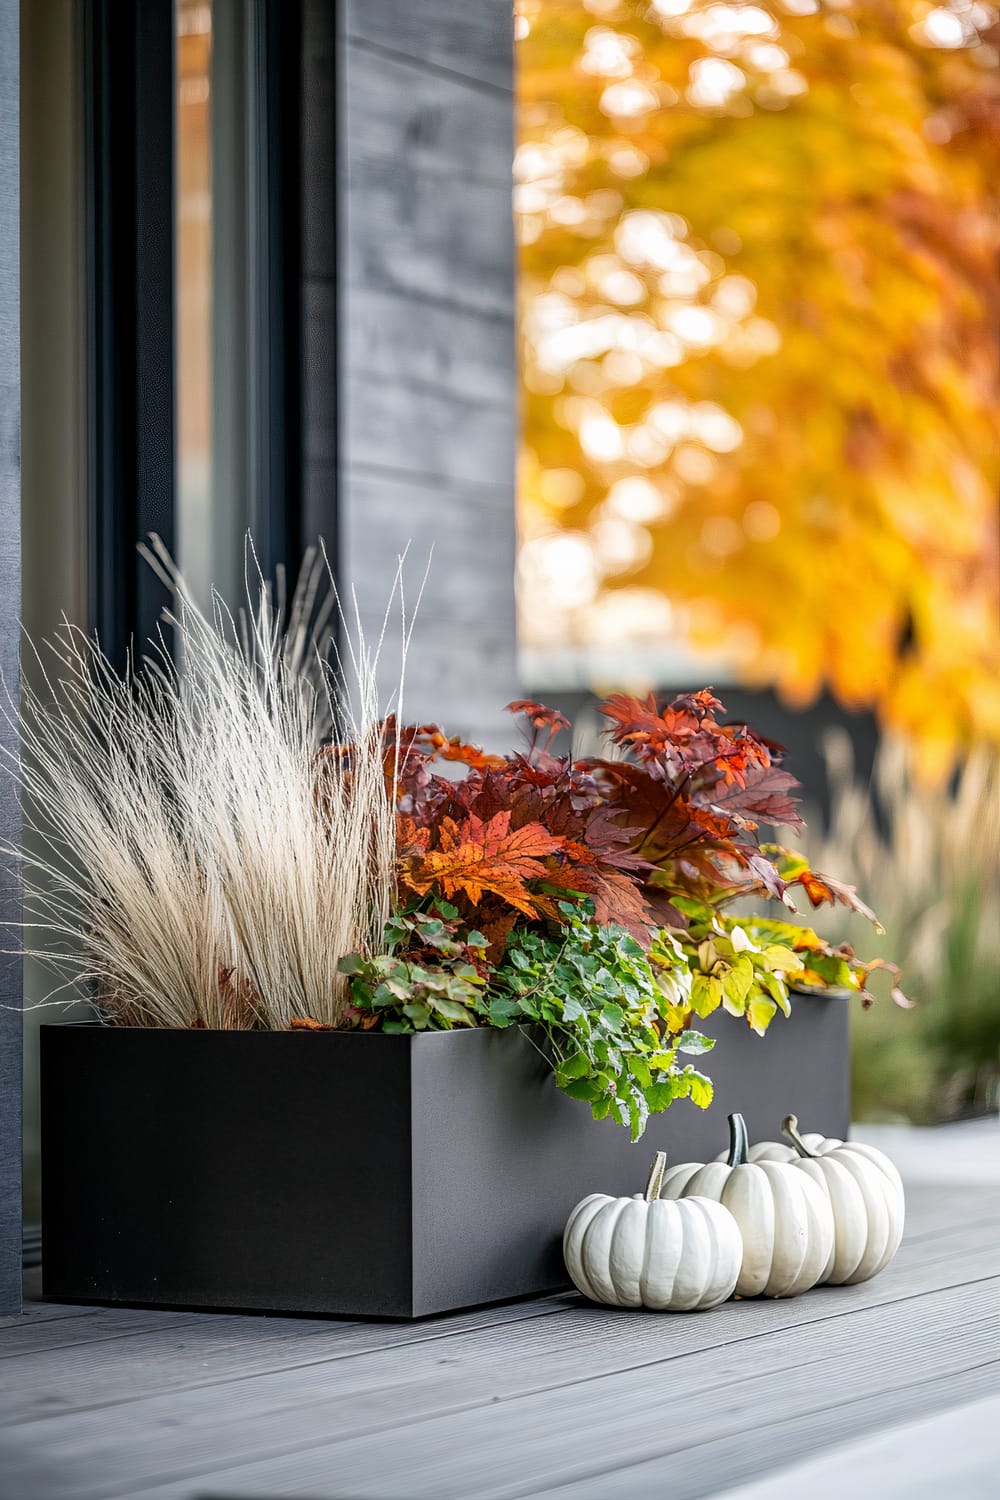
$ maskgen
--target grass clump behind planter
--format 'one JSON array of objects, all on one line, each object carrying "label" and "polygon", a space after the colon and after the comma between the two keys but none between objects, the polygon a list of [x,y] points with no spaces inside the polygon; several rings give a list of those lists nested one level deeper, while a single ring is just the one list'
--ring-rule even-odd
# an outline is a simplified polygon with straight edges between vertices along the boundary
[{"label": "grass clump behind planter", "polygon": [[[857,777],[846,731],[830,733],[825,747],[832,802],[829,832],[810,839],[810,851],[820,861],[855,870],[876,904],[886,931],[879,944],[887,952],[906,952],[908,986],[920,1003],[906,1018],[891,1008],[878,1008],[861,1017],[852,1034],[854,1119],[906,1119],[919,1125],[995,1112],[1000,1102],[1000,1007],[997,1002],[1000,967],[1000,756],[987,745],[976,746],[943,780],[929,781],[920,775],[914,750],[900,741],[884,740],[878,751],[870,783]],[[857,939],[856,918],[844,911],[830,921],[837,939]]]}]

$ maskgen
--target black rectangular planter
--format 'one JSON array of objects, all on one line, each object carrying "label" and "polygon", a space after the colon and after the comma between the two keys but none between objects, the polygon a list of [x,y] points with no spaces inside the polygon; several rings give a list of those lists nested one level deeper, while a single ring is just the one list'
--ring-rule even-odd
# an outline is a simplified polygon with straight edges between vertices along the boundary
[{"label": "black rectangular planter", "polygon": [[653,1151],[665,1147],[671,1161],[708,1159],[726,1144],[726,1113],[742,1110],[755,1137],[775,1136],[782,1114],[795,1110],[808,1128],[843,1136],[848,1124],[847,1002],[798,997],[789,1022],[778,1017],[762,1040],[726,1016],[717,1021],[722,1040],[704,1062],[716,1085],[716,1100],[706,1113],[683,1101],[652,1121],[638,1146],[615,1123],[593,1121],[587,1106],[560,1093],[524,1030],[473,1030],[405,1036],[333,1032],[249,1033],[51,1025],[42,1027],[43,1279],[45,1295],[79,1300],[406,1318],[553,1289],[566,1283],[559,1238],[570,1207],[590,1191],[640,1191]]}]

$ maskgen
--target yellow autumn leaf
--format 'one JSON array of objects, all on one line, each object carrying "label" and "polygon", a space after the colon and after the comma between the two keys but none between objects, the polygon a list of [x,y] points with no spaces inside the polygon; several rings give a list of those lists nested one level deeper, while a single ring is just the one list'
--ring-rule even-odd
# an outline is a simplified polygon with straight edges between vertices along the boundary
[{"label": "yellow autumn leaf", "polygon": [[521,634],[528,649],[597,648],[630,661],[683,640],[721,654],[747,682],[775,685],[789,704],[806,705],[826,687],[848,708],[875,708],[883,724],[914,738],[926,774],[944,776],[958,746],[1000,736],[997,492],[1000,488],[1000,403],[995,336],[1000,300],[998,69],[987,38],[953,49],[931,46],[919,0],[845,4],[799,16],[773,0],[727,12],[732,32],[719,52],[710,0],[660,8],[641,0],[523,0],[519,50],[520,107],[516,202],[520,252],[524,439],[520,470]]},{"label": "yellow autumn leaf", "polygon": [[777,1011],[776,1003],[768,999],[760,998],[751,1002],[746,1011],[747,1020],[751,1028],[759,1034],[763,1035]]}]

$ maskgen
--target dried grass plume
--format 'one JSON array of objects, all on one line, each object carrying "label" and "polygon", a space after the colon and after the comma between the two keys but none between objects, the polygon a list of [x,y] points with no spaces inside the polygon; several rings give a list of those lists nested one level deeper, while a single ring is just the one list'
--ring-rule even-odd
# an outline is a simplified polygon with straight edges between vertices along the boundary
[{"label": "dried grass plume", "polygon": [[[396,854],[394,809],[383,771],[383,713],[374,682],[386,626],[372,648],[364,638],[356,602],[347,621],[324,553],[309,554],[290,602],[275,596],[248,547],[247,606],[235,620],[217,597],[208,615],[199,610],[162,545],[154,540],[146,558],[173,591],[173,654],[161,640],[141,666],[118,673],[93,640],[65,621],[55,639],[34,648],[34,686],[24,685],[20,717],[8,691],[0,710],[20,729],[21,756],[7,765],[20,784],[28,839],[17,853],[24,867],[26,944],[66,985],[84,983],[109,1021],[152,1026],[285,1029],[298,1017],[338,1026],[345,1018],[347,998],[338,963],[348,951],[377,951],[394,896]],[[409,625],[403,603],[400,563],[389,607],[402,613],[403,643],[395,708],[398,723]],[[331,626],[340,626],[340,655]]]}]

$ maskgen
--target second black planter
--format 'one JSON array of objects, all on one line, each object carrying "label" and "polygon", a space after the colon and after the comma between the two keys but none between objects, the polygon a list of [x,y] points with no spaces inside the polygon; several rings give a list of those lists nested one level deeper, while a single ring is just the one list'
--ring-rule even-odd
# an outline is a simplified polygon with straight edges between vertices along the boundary
[{"label": "second black planter", "polygon": [[672,1161],[708,1158],[725,1145],[727,1112],[741,1110],[754,1137],[775,1136],[782,1115],[795,1111],[808,1128],[843,1136],[848,1124],[847,1006],[844,1001],[799,997],[789,1022],[778,1017],[763,1040],[725,1016],[717,1023],[724,1040],[704,1061],[716,1085],[716,1100],[706,1113],[683,1101],[652,1121],[635,1147],[619,1125],[594,1122],[587,1106],[560,1094],[526,1032],[482,1030],[403,1036],[349,1033],[237,1033],[59,1025],[42,1027],[43,1284],[47,1296],[94,1301],[406,1318],[548,1290],[566,1284],[559,1239],[569,1208],[589,1191],[639,1192],[652,1152],[666,1148]]}]

